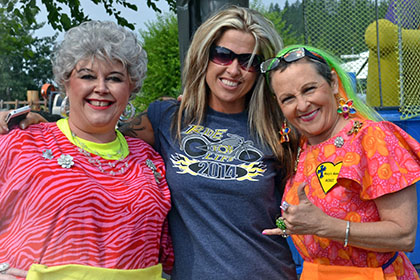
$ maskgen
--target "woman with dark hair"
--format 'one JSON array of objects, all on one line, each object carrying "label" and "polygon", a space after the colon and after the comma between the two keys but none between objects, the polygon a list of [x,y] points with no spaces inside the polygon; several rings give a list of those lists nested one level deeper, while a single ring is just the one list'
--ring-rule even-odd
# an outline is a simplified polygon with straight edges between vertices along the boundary
[{"label": "woman with dark hair", "polygon": [[300,136],[300,147],[290,165],[294,170],[290,176],[283,195],[282,216],[277,221],[278,228],[264,230],[262,234],[290,236],[304,260],[301,279],[418,279],[417,272],[403,251],[413,251],[416,236],[417,216],[416,182],[420,179],[420,144],[396,125],[381,119],[379,115],[356,96],[350,78],[334,57],[323,51],[312,47],[299,45],[285,48],[274,57],[261,64],[261,71],[266,74],[266,78],[284,116],[277,121],[283,123],[281,146],[294,152],[290,145]]}]

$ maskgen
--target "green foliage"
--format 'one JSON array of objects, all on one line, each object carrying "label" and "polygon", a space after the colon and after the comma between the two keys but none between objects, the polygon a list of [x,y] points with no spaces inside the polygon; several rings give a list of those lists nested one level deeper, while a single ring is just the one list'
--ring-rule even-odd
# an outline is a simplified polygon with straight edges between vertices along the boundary
[{"label": "green foliage", "polygon": [[142,40],[142,44],[148,55],[148,72],[143,86],[140,92],[134,101],[135,106],[142,111],[146,109],[149,104],[160,97],[167,96],[174,97],[178,96],[181,90],[181,81],[179,52],[178,39],[178,30],[177,19],[175,15],[171,13],[162,16],[158,16],[154,22],[150,22],[146,24],[147,30],[140,32]]},{"label": "green foliage", "polygon": [[283,10],[280,9],[278,4],[271,6],[270,5],[270,9],[276,10],[280,12],[282,16],[282,18],[285,22],[286,27],[296,40],[290,42],[285,40],[285,46],[293,44],[300,44],[304,43],[304,31],[305,33],[304,24],[303,5],[299,0],[289,5],[288,0],[286,0]]},{"label": "green foliage", "polygon": [[39,39],[32,36],[33,31],[42,27],[42,24],[31,23],[24,18],[23,20],[9,7],[4,8],[0,4],[0,36],[3,40],[0,40],[0,99],[11,100],[17,99],[26,100],[26,91],[32,89],[39,90],[43,83],[51,80],[52,75],[51,64],[49,59],[56,36]]},{"label": "green foliage", "polygon": [[258,11],[264,15],[268,19],[273,23],[276,30],[281,37],[285,46],[287,45],[299,43],[303,40],[303,34],[295,31],[292,27],[285,19],[288,15],[285,10],[281,10],[278,4],[271,3],[268,8],[264,6],[260,0],[255,0],[251,3],[250,7]]},{"label": "green foliage", "polygon": [[[57,0],[40,0],[48,12],[48,22],[55,30],[64,31],[89,19],[88,15],[85,15],[81,5],[81,1]],[[32,25],[36,22],[36,16],[40,9],[37,5],[36,0],[0,0],[0,4],[7,8],[8,13],[13,13],[21,20],[25,20]],[[134,25],[121,16],[121,12],[114,7],[119,5],[137,12],[137,6],[126,0],[89,0],[97,5],[102,5],[106,12],[117,20],[118,24],[134,30]],[[147,0],[147,5],[155,11],[160,12],[162,11],[154,3],[160,0]],[[176,0],[165,0],[172,11],[176,11]],[[70,16],[63,12],[63,7],[67,7],[70,11]]]}]

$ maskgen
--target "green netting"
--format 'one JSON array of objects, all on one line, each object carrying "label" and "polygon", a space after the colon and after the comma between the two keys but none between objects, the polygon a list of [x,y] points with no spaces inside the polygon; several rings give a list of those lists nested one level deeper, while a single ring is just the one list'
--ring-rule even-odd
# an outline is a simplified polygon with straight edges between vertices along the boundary
[{"label": "green netting", "polygon": [[326,49],[343,60],[343,66],[348,72],[353,72],[358,82],[358,93],[369,105],[380,108],[387,107],[398,107],[401,113],[402,120],[420,115],[420,0],[303,0],[304,31],[305,43],[321,48]]}]

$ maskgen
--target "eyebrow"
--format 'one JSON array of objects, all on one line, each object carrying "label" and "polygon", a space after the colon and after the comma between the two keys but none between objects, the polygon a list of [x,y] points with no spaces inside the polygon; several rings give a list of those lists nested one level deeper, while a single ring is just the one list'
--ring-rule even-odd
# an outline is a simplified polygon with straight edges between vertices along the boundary
[{"label": "eyebrow", "polygon": [[[91,72],[95,72],[89,68],[79,68],[81,69],[76,69],[76,72],[79,73],[84,71]],[[117,74],[119,75],[124,76],[126,75],[122,72],[118,71],[113,71],[108,74],[108,75],[113,74]]]}]

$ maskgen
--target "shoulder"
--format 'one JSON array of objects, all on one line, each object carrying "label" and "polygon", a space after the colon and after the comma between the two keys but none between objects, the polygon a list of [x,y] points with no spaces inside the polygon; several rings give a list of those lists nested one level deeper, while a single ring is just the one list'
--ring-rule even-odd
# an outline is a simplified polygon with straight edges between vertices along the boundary
[{"label": "shoulder", "polygon": [[359,140],[362,148],[366,151],[379,151],[386,146],[390,153],[394,153],[396,148],[404,148],[407,150],[413,150],[419,153],[420,144],[404,130],[392,122],[384,121],[377,122],[369,120],[363,121],[361,130],[357,133],[355,138]]},{"label": "shoulder", "polygon": [[43,139],[51,137],[50,132],[58,128],[55,123],[40,123],[38,124],[30,125],[29,127],[23,130],[19,128],[13,129],[7,134],[1,136],[0,138],[2,142],[13,143],[31,139],[35,141],[40,141]]},{"label": "shoulder", "polygon": [[179,101],[174,100],[170,99],[172,100],[155,101],[150,104],[147,111],[152,113],[157,112],[174,111],[179,107],[180,103]]},{"label": "shoulder", "polygon": [[352,145],[358,151],[351,153],[347,153],[344,162],[349,166],[352,176],[356,176],[363,188],[362,197],[367,198],[375,198],[387,193],[397,191],[414,183],[420,178],[420,144],[409,135],[402,129],[393,123],[386,121],[375,122],[369,121],[363,121],[363,126],[354,138]]},{"label": "shoulder", "polygon": [[154,129],[156,129],[162,126],[169,126],[179,107],[180,102],[173,100],[167,100],[163,101],[156,101],[150,104],[147,110],[147,116]]},{"label": "shoulder", "polygon": [[131,154],[137,157],[155,157],[160,158],[160,155],[155,151],[151,145],[147,143],[143,140],[137,138],[126,136],[125,137]]},{"label": "shoulder", "polygon": [[394,134],[404,134],[408,135],[404,130],[395,124],[391,122],[387,121],[378,121],[368,120],[359,121],[363,124],[360,130],[362,135],[365,135],[370,134],[374,132],[378,133],[382,132],[387,135],[385,136],[390,136]]}]

